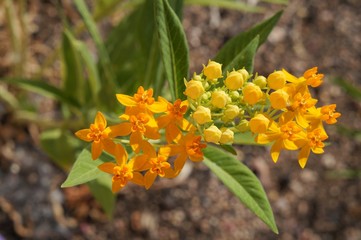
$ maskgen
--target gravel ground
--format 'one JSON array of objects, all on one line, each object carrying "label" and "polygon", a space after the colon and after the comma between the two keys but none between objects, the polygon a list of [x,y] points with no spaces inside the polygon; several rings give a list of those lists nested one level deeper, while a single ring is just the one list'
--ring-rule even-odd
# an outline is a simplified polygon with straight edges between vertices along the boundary
[{"label": "gravel ground", "polygon": [[[148,191],[132,185],[119,192],[113,221],[108,221],[86,186],[64,189],[59,187],[66,177],[65,173],[55,166],[39,148],[37,141],[37,129],[34,125],[18,124],[0,101],[0,239],[228,239],[315,239],[361,239],[361,190],[360,177],[345,175],[345,171],[356,173],[361,170],[361,139],[349,137],[332,125],[328,130],[331,144],[323,155],[311,156],[305,170],[299,169],[295,154],[283,153],[277,165],[272,162],[267,148],[244,146],[239,147],[239,160],[250,166],[259,177],[271,202],[280,234],[275,235],[231,194],[203,164],[187,164],[183,175],[172,182],[160,181]],[[257,54],[255,68],[260,74],[266,74],[276,69],[285,68],[296,75],[302,74],[305,69],[315,66],[319,66],[319,71],[326,74],[326,82],[316,93],[321,104],[335,103],[342,114],[340,125],[361,130],[361,105],[331,81],[339,76],[360,88],[361,46],[361,1],[356,0],[342,1],[292,0],[285,9],[280,22]],[[266,14],[248,14],[211,8],[191,6],[184,10],[184,24],[191,51],[191,71],[200,71],[201,65],[207,62],[228,39],[237,33],[274,14],[281,7],[273,5]],[[48,1],[40,7],[32,7],[30,17],[34,18],[34,33],[30,42],[32,55],[41,60],[54,45],[54,40],[60,36],[60,19],[56,14],[55,5]],[[4,34],[4,24],[0,22],[0,40],[4,40],[0,48],[0,56],[7,56],[8,43]],[[0,75],[5,77],[9,69],[9,62],[6,57],[0,65]],[[45,72],[50,82],[57,82],[56,72]],[[43,111],[49,114],[55,105],[44,102]],[[70,16],[78,17],[70,7],[65,12]],[[34,64],[28,68],[29,73],[36,68]]]}]

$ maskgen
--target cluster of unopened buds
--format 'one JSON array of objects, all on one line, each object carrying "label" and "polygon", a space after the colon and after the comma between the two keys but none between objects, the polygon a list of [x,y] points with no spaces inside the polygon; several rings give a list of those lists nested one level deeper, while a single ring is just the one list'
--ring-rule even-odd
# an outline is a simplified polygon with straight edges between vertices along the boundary
[{"label": "cluster of unopened buds", "polygon": [[[141,86],[133,96],[121,94],[116,95],[119,102],[125,106],[125,112],[119,118],[123,121],[116,125],[107,127],[107,122],[102,113],[98,112],[94,122],[89,128],[78,131],[76,135],[81,139],[92,143],[92,158],[97,159],[104,150],[115,157],[115,162],[108,162],[101,164],[98,168],[103,171],[112,174],[112,192],[117,192],[130,181],[143,186],[148,189],[157,177],[175,178],[180,173],[187,159],[196,162],[203,161],[202,149],[206,147],[206,143],[225,144],[229,145],[233,143],[235,134],[249,131],[253,133],[256,143],[263,144],[272,144],[271,151],[271,156],[274,162],[278,160],[281,150],[299,150],[298,159],[300,166],[304,168],[311,151],[317,154],[323,153],[324,142],[328,137],[323,124],[334,124],[341,114],[335,111],[336,105],[332,104],[316,108],[317,99],[312,98],[309,88],[316,88],[322,84],[323,74],[319,74],[316,67],[309,69],[300,77],[296,77],[284,70],[275,71],[266,78],[257,74],[252,75],[245,69],[239,69],[228,72],[223,77],[221,64],[210,60],[200,74],[194,74],[191,80],[185,80],[187,100],[183,101],[179,99],[172,103],[161,97],[155,100],[152,89],[145,90]],[[131,154],[126,153],[125,146],[130,146]]]}]

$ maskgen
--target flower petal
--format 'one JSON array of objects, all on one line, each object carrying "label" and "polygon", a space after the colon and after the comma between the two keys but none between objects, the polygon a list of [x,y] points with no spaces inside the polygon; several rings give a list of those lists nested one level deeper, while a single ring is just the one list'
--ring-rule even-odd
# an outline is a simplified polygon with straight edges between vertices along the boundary
[{"label": "flower petal", "polygon": [[183,153],[181,153],[181,155],[180,153],[176,159],[175,158],[174,165],[174,169],[176,173],[176,175],[178,175],[184,166],[185,163],[187,159],[187,155]]},{"label": "flower petal", "polygon": [[108,139],[102,139],[101,141],[103,145],[103,149],[107,152],[113,155],[114,155],[115,149],[115,145],[116,145],[112,140],[107,138]]},{"label": "flower petal", "polygon": [[129,181],[133,181],[132,182],[142,186],[144,185],[144,177],[141,173],[137,172],[133,172],[133,178]]},{"label": "flower petal", "polygon": [[280,153],[280,152],[282,148],[282,141],[280,140],[278,140],[272,145],[271,150],[271,154],[272,160],[276,163],[278,160]]},{"label": "flower petal", "polygon": [[147,106],[147,107],[151,112],[156,113],[161,113],[166,111],[167,109],[167,104],[164,102],[157,102],[157,101],[152,104]]},{"label": "flower petal", "polygon": [[145,174],[144,179],[144,185],[146,189],[149,189],[154,182],[157,176],[157,174],[156,173],[152,173],[149,171]]},{"label": "flower petal", "polygon": [[125,123],[121,123],[113,126],[108,127],[112,130],[111,131],[109,135],[110,137],[125,136],[129,135],[131,132],[131,123],[127,122],[123,122]]},{"label": "flower petal", "polygon": [[114,193],[115,193],[121,190],[124,186],[122,186],[122,181],[118,179],[116,179],[115,181],[113,176],[112,191]]},{"label": "flower petal", "polygon": [[119,166],[121,166],[125,165],[128,159],[128,155],[126,151],[122,145],[118,144],[116,144],[115,147],[114,156],[115,154],[116,161]]},{"label": "flower petal", "polygon": [[122,105],[127,106],[136,106],[137,104],[133,97],[123,94],[116,94],[117,99]]},{"label": "flower petal", "polygon": [[114,174],[114,167],[117,166],[117,165],[111,162],[106,162],[102,164],[97,167],[102,171],[110,174]]},{"label": "flower petal", "polygon": [[143,141],[143,138],[141,133],[139,132],[133,132],[130,136],[130,144],[132,148],[135,153],[139,153],[141,149],[141,145]]},{"label": "flower petal", "polygon": [[92,150],[91,148],[92,155],[92,159],[94,160],[98,158],[99,158],[99,157],[101,154],[103,149],[102,148],[102,144],[99,140],[99,142],[95,142],[95,140],[92,144]]},{"label": "flower petal", "polygon": [[306,146],[302,148],[301,149],[298,156],[298,160],[299,164],[301,167],[302,168],[304,168],[307,162],[310,152],[310,147],[308,146]]},{"label": "flower petal", "polygon": [[80,130],[76,132],[75,133],[76,136],[80,139],[84,141],[90,142],[93,140],[90,138],[88,138],[88,134],[90,133],[90,129],[84,129]]},{"label": "flower petal", "polygon": [[101,126],[105,128],[107,126],[107,122],[104,116],[101,112],[98,111],[95,118],[94,123],[97,126]]}]

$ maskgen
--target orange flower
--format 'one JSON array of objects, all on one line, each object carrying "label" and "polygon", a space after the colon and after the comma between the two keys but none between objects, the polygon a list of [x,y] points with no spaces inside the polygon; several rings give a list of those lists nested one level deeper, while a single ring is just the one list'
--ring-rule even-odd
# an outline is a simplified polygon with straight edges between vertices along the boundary
[{"label": "orange flower", "polygon": [[327,139],[328,137],[323,128],[317,128],[307,133],[307,138],[304,145],[301,149],[299,153],[298,160],[301,167],[302,168],[304,168],[307,162],[310,152],[311,151],[316,154],[321,154],[324,152],[323,147],[325,146],[323,142],[323,141]]},{"label": "orange flower", "polygon": [[203,160],[203,154],[202,149],[206,147],[206,144],[202,143],[201,142],[201,136],[194,135],[194,133],[190,132],[185,135],[179,140],[178,144],[170,145],[171,149],[171,153],[170,154],[171,156],[178,155],[174,162],[174,165],[175,175],[178,175],[182,169],[188,157],[192,162],[199,162]]},{"label": "orange flower", "polygon": [[166,138],[168,142],[169,143],[170,143],[177,140],[181,137],[181,133],[180,129],[187,131],[192,127],[192,124],[188,122],[188,120],[183,117],[187,110],[188,106],[188,100],[182,101],[178,99],[173,103],[175,104],[170,103],[165,99],[164,98],[160,98],[160,100],[166,103],[167,103],[167,108],[166,115],[163,115],[157,118],[158,127],[161,128],[165,128],[166,132]]},{"label": "orange flower", "polygon": [[158,152],[158,155],[156,152],[154,148],[151,144],[147,143],[146,143],[143,150],[144,152],[145,153],[141,156],[145,156],[148,160],[144,166],[143,169],[148,169],[144,176],[144,185],[146,189],[149,189],[154,182],[157,176],[169,178],[175,177],[174,172],[171,168],[171,165],[167,161],[171,150],[170,147],[161,147]]},{"label": "orange flower", "polygon": [[107,162],[100,165],[98,167],[100,170],[113,175],[112,180],[112,192],[114,193],[120,190],[130,181],[139,185],[144,185],[144,181],[143,176],[139,171],[144,166],[146,159],[142,158],[133,158],[127,163],[128,159],[128,155],[124,148],[121,145],[117,144],[115,148],[115,153],[114,153],[117,164],[111,162]]},{"label": "orange flower", "polygon": [[307,88],[305,92],[299,92],[294,95],[291,100],[292,103],[290,109],[295,115],[296,120],[298,124],[304,128],[307,128],[309,124],[305,116],[307,112],[307,110],[313,107],[314,107],[318,100],[311,97],[311,95],[308,90]]},{"label": "orange flower", "polygon": [[286,77],[287,81],[297,85],[297,88],[301,88],[309,86],[314,87],[314,88],[320,86],[322,83],[322,78],[325,76],[322,74],[317,74],[318,68],[316,67],[314,67],[305,71],[302,77],[298,78],[294,76],[288,72],[284,69],[282,70]]},{"label": "orange flower", "polygon": [[137,112],[141,111],[145,111],[148,110],[153,113],[157,113],[164,112],[166,109],[166,104],[155,100],[153,97],[153,89],[151,88],[147,90],[145,90],[141,85],[136,92],[133,97],[123,94],[116,94],[116,96],[119,102],[123,105],[127,107],[134,107],[138,108]]},{"label": "orange flower", "polygon": [[327,123],[328,124],[334,124],[337,122],[337,118],[341,116],[341,113],[336,112],[336,104],[333,104],[329,105],[321,107],[320,111],[322,115],[321,114],[321,119]]},{"label": "orange flower", "polygon": [[158,132],[158,127],[155,119],[151,116],[145,113],[141,112],[136,115],[132,115],[130,116],[126,115],[128,122],[124,122],[110,127],[111,131],[111,137],[124,136],[128,136],[130,133],[130,144],[135,152],[138,153],[141,149],[144,142],[143,137],[151,139],[159,139],[160,135]]},{"label": "orange flower", "polygon": [[101,112],[97,112],[95,119],[93,124],[91,124],[89,129],[83,129],[76,132],[75,135],[80,139],[88,142],[92,142],[92,159],[94,160],[98,158],[101,154],[103,150],[104,150],[112,154],[114,152],[114,148],[115,144],[114,143],[109,136],[111,131],[111,129],[107,126],[107,122],[105,118]]}]

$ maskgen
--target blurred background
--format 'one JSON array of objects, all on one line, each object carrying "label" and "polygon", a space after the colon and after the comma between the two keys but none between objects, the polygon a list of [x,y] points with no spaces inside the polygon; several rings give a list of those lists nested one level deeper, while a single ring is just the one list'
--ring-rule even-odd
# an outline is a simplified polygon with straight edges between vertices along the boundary
[{"label": "blurred background", "polygon": [[[70,135],[83,124],[71,119],[61,123],[58,116],[71,112],[73,108],[62,108],[54,96],[48,97],[30,90],[40,87],[24,83],[25,78],[42,79],[53,86],[59,86],[62,76],[62,57],[66,56],[61,47],[65,40],[63,30],[70,25],[82,40],[91,56],[96,55],[96,45],[84,28],[83,20],[71,1],[18,1],[2,0],[0,4],[0,230],[0,239],[246,239],[361,239],[361,83],[361,0],[291,0],[286,4],[280,4],[275,1],[248,1],[248,11],[242,11],[221,6],[206,6],[200,1],[187,1],[183,11],[183,22],[190,50],[190,72],[200,72],[202,68],[231,37],[284,9],[283,15],[266,42],[256,54],[255,71],[266,76],[276,69],[284,68],[298,77],[307,69],[317,65],[320,72],[325,74],[325,81],[315,94],[319,101],[318,105],[336,103],[338,111],[342,113],[339,124],[328,126],[329,144],[325,149],[325,154],[311,156],[304,171],[299,168],[296,154],[283,152],[278,163],[274,165],[266,147],[238,146],[238,158],[251,168],[260,179],[269,198],[280,234],[274,234],[233,196],[203,164],[187,164],[183,175],[172,181],[159,181],[148,191],[133,185],[128,186],[117,195],[113,220],[110,222],[86,185],[63,189],[59,187],[65,179],[71,163],[64,163],[64,159],[74,161],[67,156],[55,161],[52,155],[59,155],[72,141]],[[86,1],[96,15],[101,36],[106,39],[109,33],[119,20],[131,10],[133,1],[121,1],[123,6],[115,5],[119,11],[96,13],[96,1]],[[70,132],[44,131],[49,127],[59,126]],[[86,114],[94,116],[94,112],[82,110]],[[59,98],[56,92],[49,91]],[[68,105],[73,104],[68,98]]]}]

